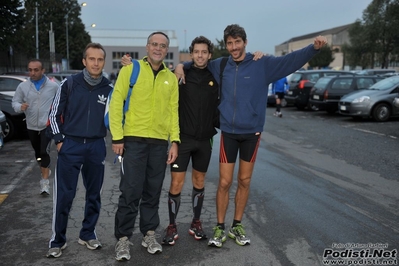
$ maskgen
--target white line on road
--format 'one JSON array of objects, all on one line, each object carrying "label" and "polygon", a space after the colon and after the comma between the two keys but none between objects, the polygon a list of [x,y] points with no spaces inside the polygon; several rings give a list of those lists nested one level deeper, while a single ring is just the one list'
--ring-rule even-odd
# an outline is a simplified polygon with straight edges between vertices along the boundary
[{"label": "white line on road", "polygon": [[21,170],[17,175],[12,181],[11,184],[7,185],[1,192],[0,190],[0,194],[9,194],[17,185],[22,178],[28,174],[28,172],[32,171],[33,166],[36,164],[36,161],[34,161]]}]

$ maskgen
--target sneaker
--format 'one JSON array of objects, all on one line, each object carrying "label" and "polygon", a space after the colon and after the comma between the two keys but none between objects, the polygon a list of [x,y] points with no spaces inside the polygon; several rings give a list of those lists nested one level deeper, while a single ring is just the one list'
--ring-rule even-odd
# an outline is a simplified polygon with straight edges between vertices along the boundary
[{"label": "sneaker", "polygon": [[115,250],[116,254],[115,259],[119,261],[128,260],[130,260],[131,256],[130,255],[130,246],[134,246],[133,245],[129,240],[127,237],[123,237],[121,238],[120,238],[115,247]]},{"label": "sneaker", "polygon": [[281,112],[280,113],[279,111],[277,116],[281,118],[283,116]]},{"label": "sneaker", "polygon": [[162,252],[162,247],[156,240],[154,231],[148,231],[146,235],[146,236],[143,237],[142,242],[142,246],[147,248],[147,251],[151,254],[159,253]]},{"label": "sneaker", "polygon": [[175,240],[179,239],[178,238],[178,235],[176,225],[174,224],[170,224],[166,229],[166,233],[162,241],[162,244],[166,244],[173,245],[175,244]]},{"label": "sneaker", "polygon": [[208,241],[208,246],[222,247],[223,242],[227,241],[226,240],[226,238],[225,231],[219,226],[217,226],[213,228],[214,232],[214,236]]},{"label": "sneaker", "polygon": [[63,250],[67,247],[67,243],[65,243],[62,247],[58,247],[50,248],[47,253],[46,256],[48,258],[57,258],[61,256],[62,254],[62,250]]},{"label": "sneaker", "polygon": [[86,245],[87,248],[91,250],[93,250],[101,248],[102,246],[99,240],[97,239],[93,239],[86,241],[83,240],[79,238],[78,243],[82,245]]},{"label": "sneaker", "polygon": [[49,179],[41,179],[40,184],[40,189],[41,193],[39,194],[44,195],[50,195],[50,188]]},{"label": "sneaker", "polygon": [[198,220],[198,221],[191,223],[191,226],[189,230],[189,234],[195,236],[193,237],[197,240],[207,239],[207,237],[205,233],[203,232],[202,227],[201,221]]},{"label": "sneaker", "polygon": [[274,116],[278,116],[278,112],[277,111],[273,113]]},{"label": "sneaker", "polygon": [[237,223],[235,227],[231,227],[228,234],[230,238],[235,239],[235,242],[239,245],[243,246],[247,244],[250,244],[250,239],[246,237],[245,232],[245,231],[242,224],[241,223]]}]

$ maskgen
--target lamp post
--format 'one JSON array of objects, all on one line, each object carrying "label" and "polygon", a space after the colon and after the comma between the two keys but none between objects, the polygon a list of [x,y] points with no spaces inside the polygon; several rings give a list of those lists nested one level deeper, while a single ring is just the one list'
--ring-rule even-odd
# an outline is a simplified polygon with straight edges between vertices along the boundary
[{"label": "lamp post", "polygon": [[[78,7],[79,6],[75,6],[69,10],[66,14],[65,16],[66,24],[66,42],[67,58],[67,70],[69,70],[69,39],[68,30],[69,26],[68,21],[68,16],[70,12]],[[83,2],[80,6],[84,7],[85,6],[88,4],[85,2]]]}]

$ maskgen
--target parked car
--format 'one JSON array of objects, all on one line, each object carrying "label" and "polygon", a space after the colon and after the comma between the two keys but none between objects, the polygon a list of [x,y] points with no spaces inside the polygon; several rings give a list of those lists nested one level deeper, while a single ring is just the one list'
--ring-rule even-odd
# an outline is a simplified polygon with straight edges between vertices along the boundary
[{"label": "parked car", "polygon": [[364,69],[362,70],[356,71],[356,74],[361,75],[381,75],[390,73],[394,73],[396,72],[395,69]]},{"label": "parked car", "polygon": [[4,134],[3,130],[5,129],[6,125],[6,117],[4,113],[0,110],[0,150],[4,145]]},{"label": "parked car", "polygon": [[323,77],[318,80],[313,87],[310,92],[309,100],[310,104],[314,106],[320,110],[324,110],[330,113],[335,113],[338,109],[338,104],[341,98],[345,95],[353,91],[362,90],[368,88],[377,82],[383,79],[383,77],[375,76],[367,76],[341,75],[339,76],[335,76]]},{"label": "parked car", "polygon": [[304,109],[309,106],[309,97],[310,91],[319,78],[327,76],[335,76],[343,74],[350,75],[356,75],[349,71],[324,70],[301,70],[293,73],[289,81],[289,89],[285,97],[288,105],[294,105],[300,110]]},{"label": "parked car", "polygon": [[339,103],[339,113],[343,115],[351,116],[354,118],[368,118],[370,117],[379,122],[386,121],[391,117],[399,117],[399,106],[396,105],[395,98],[399,98],[399,76],[392,76],[394,77],[386,78],[376,83],[367,89],[350,93],[344,96]]},{"label": "parked car", "polygon": [[16,136],[17,132],[26,132],[26,126],[25,117],[24,113],[16,113],[12,107],[12,99],[16,89],[20,83],[27,80],[27,76],[7,75],[0,75],[0,106],[1,110],[6,116],[6,125],[4,130],[5,136],[4,138],[6,142],[10,140]]}]

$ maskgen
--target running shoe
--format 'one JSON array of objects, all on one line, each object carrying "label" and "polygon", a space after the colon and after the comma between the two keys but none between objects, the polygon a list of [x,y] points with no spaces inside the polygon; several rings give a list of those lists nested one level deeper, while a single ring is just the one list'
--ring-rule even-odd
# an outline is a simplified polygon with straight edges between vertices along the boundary
[{"label": "running shoe", "polygon": [[142,246],[147,248],[148,253],[153,254],[162,252],[162,247],[156,240],[154,231],[151,230],[147,232],[147,234],[143,237],[142,242]]},{"label": "running shoe", "polygon": [[122,237],[123,238],[120,238],[115,247],[115,250],[116,254],[115,259],[119,261],[130,260],[131,256],[130,255],[130,246],[134,246],[133,245],[129,240],[127,237]]},{"label": "running shoe", "polygon": [[201,221],[198,220],[198,221],[191,223],[191,226],[189,230],[189,234],[195,236],[193,237],[197,240],[207,239],[207,237],[203,230],[202,231],[202,226]]},{"label": "running shoe", "polygon": [[57,258],[61,256],[62,254],[62,250],[63,250],[67,247],[67,243],[66,243],[61,247],[54,247],[49,249],[46,255],[47,258]]},{"label": "running shoe", "polygon": [[99,240],[97,239],[93,239],[85,241],[79,238],[78,243],[82,245],[86,245],[86,246],[88,249],[93,250],[101,248],[102,246]]},{"label": "running shoe", "polygon": [[49,179],[41,179],[40,184],[40,194],[43,195],[49,195],[50,193],[50,188]]},{"label": "running shoe", "polygon": [[246,236],[245,231],[242,224],[241,223],[237,223],[235,227],[231,227],[228,234],[230,238],[235,239],[235,242],[239,245],[243,246],[247,244],[250,244],[250,239],[247,237]]},{"label": "running shoe", "polygon": [[208,241],[208,246],[221,247],[222,247],[223,242],[227,241],[226,240],[226,238],[225,231],[219,226],[217,226],[213,228],[214,232],[214,236]]},{"label": "running shoe", "polygon": [[177,228],[175,224],[170,224],[166,229],[166,233],[162,241],[162,244],[166,244],[173,245],[175,244],[175,240],[179,239],[178,238]]}]

